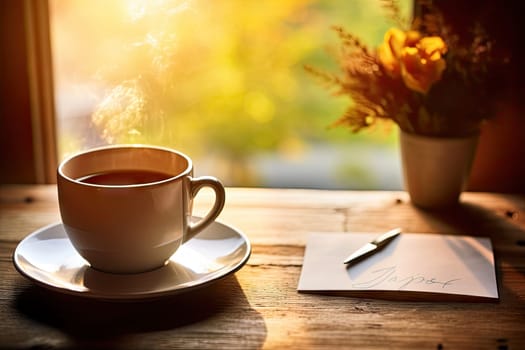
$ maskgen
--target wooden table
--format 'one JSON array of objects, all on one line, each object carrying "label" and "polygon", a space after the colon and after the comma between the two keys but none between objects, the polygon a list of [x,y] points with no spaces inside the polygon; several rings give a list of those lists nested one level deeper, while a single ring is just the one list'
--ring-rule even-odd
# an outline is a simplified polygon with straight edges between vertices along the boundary
[{"label": "wooden table", "polygon": [[[55,186],[6,186],[0,186],[0,348],[142,348],[146,349],[205,348],[252,349],[321,348],[506,349],[525,349],[525,196],[481,193],[464,193],[461,206],[447,212],[431,213],[412,207],[405,192],[368,192],[227,188],[227,204],[219,220],[242,230],[249,238],[254,249],[248,262],[241,270],[203,289],[154,301],[130,303],[104,302],[59,294],[36,286],[18,273],[12,264],[12,254],[19,241],[34,230],[60,220]],[[478,235],[491,237],[494,248],[500,300],[495,302],[468,302],[396,300],[300,293],[296,292],[307,237],[310,232],[380,232],[400,225],[407,232],[417,232]],[[196,212],[203,210],[214,196],[204,191],[196,202]]]}]

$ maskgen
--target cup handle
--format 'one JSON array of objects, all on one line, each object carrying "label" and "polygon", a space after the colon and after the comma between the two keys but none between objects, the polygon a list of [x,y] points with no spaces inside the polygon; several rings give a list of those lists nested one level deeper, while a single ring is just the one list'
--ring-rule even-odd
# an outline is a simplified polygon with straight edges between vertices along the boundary
[{"label": "cup handle", "polygon": [[194,224],[188,224],[188,230],[184,238],[184,242],[189,240],[214,221],[223,209],[225,202],[225,190],[223,185],[217,178],[209,176],[204,176],[196,178],[190,178],[190,194],[191,198],[195,198],[195,197],[202,187],[210,187],[215,193],[215,201],[213,206],[206,216],[196,223]]}]

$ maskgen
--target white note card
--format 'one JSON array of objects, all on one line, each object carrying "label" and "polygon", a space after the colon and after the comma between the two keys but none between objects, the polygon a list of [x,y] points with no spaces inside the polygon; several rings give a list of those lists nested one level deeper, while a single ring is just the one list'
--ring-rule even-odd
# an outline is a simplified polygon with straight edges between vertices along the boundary
[{"label": "white note card", "polygon": [[303,292],[375,291],[436,293],[497,299],[498,295],[493,251],[490,239],[485,237],[476,237],[434,234],[402,233],[381,250],[353,264],[347,265],[343,264],[343,260],[354,251],[377,237],[378,233],[322,233],[310,235],[307,242],[301,274],[297,290]]}]

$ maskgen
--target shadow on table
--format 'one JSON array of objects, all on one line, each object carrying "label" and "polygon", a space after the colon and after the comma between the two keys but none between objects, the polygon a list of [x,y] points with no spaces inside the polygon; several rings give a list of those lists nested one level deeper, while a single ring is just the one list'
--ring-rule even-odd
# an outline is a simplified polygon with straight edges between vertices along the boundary
[{"label": "shadow on table", "polygon": [[[45,325],[57,328],[68,335],[73,343],[72,347],[96,348],[102,346],[112,348],[125,346],[154,349],[161,343],[167,346],[178,344],[178,346],[208,348],[231,343],[232,338],[245,349],[257,349],[262,347],[266,338],[267,329],[262,316],[251,307],[235,276],[230,276],[209,286],[186,293],[146,301],[118,302],[102,301],[70,295],[65,295],[36,286],[31,286],[25,289],[16,297],[14,307],[28,317]],[[196,328],[182,328],[193,324]]]},{"label": "shadow on table", "polygon": [[[503,207],[497,212],[491,211],[477,205],[470,203],[461,203],[455,206],[445,210],[431,211],[420,210],[420,213],[432,221],[438,221],[440,225],[445,224],[449,227],[457,234],[489,237],[493,245],[497,279],[500,292],[504,291],[505,286],[502,280],[502,264],[504,261],[506,265],[513,266],[521,254],[525,254],[525,231],[522,224],[518,220],[520,216],[525,214],[522,209],[524,204],[518,200],[512,201],[508,202],[508,207]],[[519,267],[516,271],[520,271]]]},{"label": "shadow on table", "polygon": [[[491,211],[472,203],[460,203],[447,209],[428,211],[422,209],[418,209],[421,214],[429,219],[439,221],[450,226],[458,233],[477,236],[486,236],[495,241],[499,241],[513,237],[517,239],[525,239],[525,232],[516,220],[519,215],[523,215],[521,208],[525,204],[511,201],[506,208],[502,208],[499,216],[496,212]],[[501,234],[505,231],[505,235]]]}]

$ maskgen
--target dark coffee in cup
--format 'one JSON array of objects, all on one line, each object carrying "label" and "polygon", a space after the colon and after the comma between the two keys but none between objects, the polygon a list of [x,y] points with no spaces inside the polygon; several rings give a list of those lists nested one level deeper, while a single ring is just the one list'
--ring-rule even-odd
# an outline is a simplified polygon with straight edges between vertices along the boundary
[{"label": "dark coffee in cup", "polygon": [[77,180],[83,183],[98,185],[109,185],[113,186],[124,185],[132,185],[152,183],[165,180],[173,176],[172,175],[161,172],[145,170],[115,170],[113,171],[109,171],[87,175],[79,178]]}]

